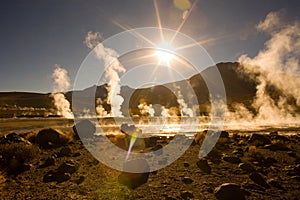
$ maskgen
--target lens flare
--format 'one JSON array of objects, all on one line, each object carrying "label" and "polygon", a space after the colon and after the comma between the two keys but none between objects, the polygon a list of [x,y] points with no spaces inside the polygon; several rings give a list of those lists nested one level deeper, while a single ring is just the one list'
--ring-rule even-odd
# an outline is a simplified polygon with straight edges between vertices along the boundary
[{"label": "lens flare", "polygon": [[155,54],[158,58],[159,59],[159,63],[165,62],[166,63],[169,65],[170,61],[174,58],[175,58],[175,54],[174,53],[175,49],[171,43],[164,41],[162,43],[156,46]]}]

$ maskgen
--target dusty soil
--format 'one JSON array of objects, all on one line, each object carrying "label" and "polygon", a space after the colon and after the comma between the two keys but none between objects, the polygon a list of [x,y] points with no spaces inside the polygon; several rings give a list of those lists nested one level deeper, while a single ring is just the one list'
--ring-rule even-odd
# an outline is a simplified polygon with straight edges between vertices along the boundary
[{"label": "dusty soil", "polygon": [[[248,192],[246,199],[300,199],[300,183],[299,164],[300,148],[299,144],[300,138],[299,132],[297,135],[282,137],[272,136],[266,136],[271,142],[271,144],[278,144],[286,148],[271,150],[265,145],[258,145],[255,141],[251,143],[249,139],[250,135],[236,134],[227,138],[220,138],[218,143],[214,149],[214,154],[205,157],[211,169],[211,173],[207,173],[197,166],[200,144],[194,144],[175,162],[168,166],[156,172],[150,173],[147,183],[143,184],[135,189],[131,189],[126,186],[119,183],[117,178],[122,173],[112,169],[102,164],[93,157],[78,140],[74,140],[63,146],[49,149],[40,149],[39,155],[30,162],[30,169],[17,175],[5,174],[5,181],[0,188],[0,199],[6,200],[11,199],[147,199],[151,200],[158,199],[216,199],[214,192],[217,187],[225,183],[234,183],[240,186],[244,190]],[[54,181],[47,182],[43,181],[43,177],[51,170],[56,170],[60,165],[67,161],[76,166],[76,171],[70,175],[69,179],[58,183]],[[240,162],[245,163],[249,163],[263,178],[268,183],[268,187],[263,186],[257,182],[253,181],[250,177],[251,172],[247,172],[239,167]],[[224,161],[227,159],[221,158],[226,155],[240,158],[239,163]],[[55,162],[51,165],[42,167],[46,160],[52,157]],[[69,155],[60,155],[61,150],[66,147],[70,148],[71,152],[67,153]],[[164,138],[162,138],[161,142],[164,142]]]}]

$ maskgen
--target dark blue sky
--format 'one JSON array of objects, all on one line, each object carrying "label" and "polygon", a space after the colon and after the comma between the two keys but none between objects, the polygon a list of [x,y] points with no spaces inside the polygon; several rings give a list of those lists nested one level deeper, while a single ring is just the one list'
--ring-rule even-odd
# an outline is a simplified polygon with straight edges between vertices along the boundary
[{"label": "dark blue sky", "polygon": [[[58,64],[67,69],[72,82],[73,81],[79,66],[90,50],[82,43],[88,31],[99,31],[105,39],[123,30],[111,21],[116,20],[120,23],[134,28],[152,26],[157,26],[153,2],[149,0],[68,0],[3,0],[0,7],[0,23],[1,27],[0,36],[0,91],[22,91],[51,92],[52,84],[51,76],[54,64]],[[262,48],[267,36],[255,30],[255,25],[264,18],[269,12],[283,10],[288,21],[299,19],[300,1],[296,0],[283,1],[279,0],[200,0],[181,31],[198,41],[210,38],[221,37],[221,39],[203,45],[215,62],[236,61],[241,54],[246,54],[253,56]],[[181,11],[173,6],[172,0],[163,0],[158,2],[163,27],[174,29],[180,24]]]}]

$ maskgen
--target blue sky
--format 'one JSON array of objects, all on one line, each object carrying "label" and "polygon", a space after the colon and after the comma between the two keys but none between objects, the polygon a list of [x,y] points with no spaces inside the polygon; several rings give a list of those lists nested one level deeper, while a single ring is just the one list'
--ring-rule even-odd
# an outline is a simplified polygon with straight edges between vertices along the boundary
[{"label": "blue sky", "polygon": [[[51,74],[56,63],[67,69],[72,82],[81,63],[90,51],[83,42],[88,31],[100,32],[105,39],[123,30],[112,22],[117,21],[121,24],[135,28],[142,27],[157,26],[157,22],[153,2],[149,0],[133,0],[129,1],[119,0],[33,0],[3,0],[0,6],[0,23],[1,27],[0,36],[0,91],[18,91],[49,92],[52,88]],[[215,41],[203,44],[204,47],[216,63],[230,61],[236,61],[240,55],[245,54],[253,57],[261,49],[268,36],[256,31],[255,26],[259,21],[263,20],[269,12],[282,10],[285,14],[286,20],[299,20],[300,1],[296,0],[285,1],[279,0],[199,0],[190,16],[181,31],[198,41],[213,38],[220,38]],[[175,7],[172,0],[157,1],[163,28],[176,29],[180,24],[182,11]]]}]

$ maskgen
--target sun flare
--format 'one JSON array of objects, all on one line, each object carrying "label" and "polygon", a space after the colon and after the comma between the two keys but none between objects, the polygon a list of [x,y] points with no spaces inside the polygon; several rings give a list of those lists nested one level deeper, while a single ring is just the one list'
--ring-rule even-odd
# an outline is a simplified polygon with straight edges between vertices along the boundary
[{"label": "sun flare", "polygon": [[159,63],[165,62],[165,63],[169,64],[171,60],[175,57],[175,49],[171,43],[165,42],[163,42],[157,46],[155,50],[155,54],[158,58],[159,59]]}]

